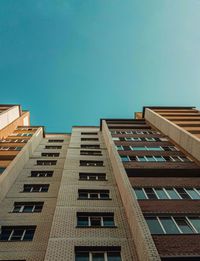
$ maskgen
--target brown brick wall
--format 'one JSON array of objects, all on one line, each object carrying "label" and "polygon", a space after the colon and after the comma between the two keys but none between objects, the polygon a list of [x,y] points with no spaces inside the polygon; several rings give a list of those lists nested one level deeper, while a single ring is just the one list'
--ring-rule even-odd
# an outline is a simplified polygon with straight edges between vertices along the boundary
[{"label": "brown brick wall", "polygon": [[145,213],[200,213],[200,200],[138,200],[140,206],[144,214]]},{"label": "brown brick wall", "polygon": [[160,255],[164,257],[165,256],[191,256],[200,255],[200,235],[155,235],[157,236],[153,236],[153,239]]}]

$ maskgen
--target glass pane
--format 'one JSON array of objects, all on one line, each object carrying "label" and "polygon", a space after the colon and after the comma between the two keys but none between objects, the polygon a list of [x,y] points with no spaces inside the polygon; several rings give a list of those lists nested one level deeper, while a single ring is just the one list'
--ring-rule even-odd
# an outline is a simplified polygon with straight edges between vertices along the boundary
[{"label": "glass pane", "polygon": [[194,233],[192,229],[185,218],[183,217],[184,218],[178,217],[173,218],[175,219],[176,223],[177,223],[179,228],[180,228],[183,233],[187,234]]},{"label": "glass pane", "polygon": [[79,197],[82,198],[88,198],[88,193],[81,192],[80,194],[79,192]]},{"label": "glass pane", "polygon": [[136,195],[137,199],[146,199],[146,197],[142,189],[138,188],[134,188],[134,191]]},{"label": "glass pane", "polygon": [[1,235],[0,236],[0,240],[8,240],[12,231],[12,229],[2,229]]},{"label": "glass pane", "polygon": [[116,146],[116,149],[119,150],[123,150],[123,147],[121,146]]},{"label": "glass pane", "polygon": [[161,188],[155,188],[156,194],[158,195],[159,199],[168,199],[167,195],[163,189]]},{"label": "glass pane", "polygon": [[182,199],[192,199],[190,197],[183,188],[176,188],[177,193],[178,192]]},{"label": "glass pane", "polygon": [[36,205],[34,209],[34,212],[41,212],[42,208],[42,205]]},{"label": "glass pane", "polygon": [[76,253],[76,256],[75,261],[89,261],[89,253]]},{"label": "glass pane", "polygon": [[104,257],[104,253],[92,253],[92,261],[105,261]]},{"label": "glass pane", "polygon": [[98,177],[98,180],[105,180],[106,178],[106,176],[104,175],[101,176],[100,174]]},{"label": "glass pane", "polygon": [[94,175],[92,176],[91,174],[89,177],[90,180],[96,180],[96,176]]},{"label": "glass pane", "polygon": [[108,261],[121,261],[121,257],[119,252],[109,252],[107,253]]},{"label": "glass pane", "polygon": [[115,225],[114,222],[114,218],[112,217],[103,217],[103,222],[104,226],[108,226],[109,227],[110,226],[114,226]]},{"label": "glass pane", "polygon": [[15,213],[19,212],[21,208],[21,206],[19,205],[15,205],[13,211]]},{"label": "glass pane", "polygon": [[146,156],[147,161],[154,162],[152,161],[156,161],[154,157],[152,156]]},{"label": "glass pane", "polygon": [[108,199],[109,197],[109,193],[100,193],[100,198]]},{"label": "glass pane", "polygon": [[161,151],[164,150],[160,147],[148,147],[148,150],[151,151]]},{"label": "glass pane", "polygon": [[152,188],[146,188],[144,189],[149,199],[157,199],[157,197]]},{"label": "glass pane", "polygon": [[146,150],[146,147],[132,147],[132,150],[137,151],[141,151]]},{"label": "glass pane", "polygon": [[188,194],[189,194],[192,199],[200,199],[200,195],[194,190],[191,188],[192,189],[188,188],[186,190]]},{"label": "glass pane", "polygon": [[23,240],[32,240],[34,235],[34,229],[26,229],[26,230]]},{"label": "glass pane", "polygon": [[167,188],[166,190],[171,199],[180,199],[179,195],[177,193],[174,189],[170,188]]},{"label": "glass pane", "polygon": [[97,227],[101,226],[101,217],[90,217],[91,226],[99,226]]},{"label": "glass pane", "polygon": [[98,199],[98,194],[96,193],[90,193],[90,198],[97,199]]},{"label": "glass pane", "polygon": [[147,217],[145,218],[150,230],[151,234],[164,234],[164,233],[157,219],[155,218],[157,217]]},{"label": "glass pane", "polygon": [[140,156],[137,157],[138,161],[146,162],[147,161],[146,158],[142,157],[138,157]]},{"label": "glass pane", "polygon": [[22,234],[23,236],[24,229],[14,229],[14,231],[12,235],[10,240],[21,240]]},{"label": "glass pane", "polygon": [[199,234],[200,232],[200,218],[198,217],[190,217],[189,220],[190,220],[192,224],[198,232]]},{"label": "glass pane", "polygon": [[78,217],[77,221],[77,225],[80,226],[84,226],[82,227],[88,226],[88,217]]},{"label": "glass pane", "polygon": [[31,206],[24,206],[23,212],[30,213],[31,213],[33,209],[33,205]]},{"label": "glass pane", "polygon": [[120,156],[122,161],[125,162],[129,161],[129,158],[126,156]]},{"label": "glass pane", "polygon": [[155,158],[157,162],[165,162],[165,159],[161,156],[154,156],[154,158]]},{"label": "glass pane", "polygon": [[180,233],[178,229],[173,220],[169,217],[161,217],[159,218],[167,234],[178,234]]}]

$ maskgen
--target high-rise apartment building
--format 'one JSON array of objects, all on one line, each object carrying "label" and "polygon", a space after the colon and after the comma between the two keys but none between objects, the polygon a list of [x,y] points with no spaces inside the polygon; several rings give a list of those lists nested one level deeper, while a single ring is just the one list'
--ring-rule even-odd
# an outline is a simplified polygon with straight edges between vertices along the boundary
[{"label": "high-rise apartment building", "polygon": [[184,260],[200,260],[200,112],[192,107],[144,107],[143,112],[135,114],[135,119],[100,119],[100,126],[76,126],[72,128],[72,133],[45,133],[43,126],[31,126],[29,112],[23,111],[19,105],[0,105],[0,112],[0,261],[6,261],[134,261],[161,260],[165,261]]}]

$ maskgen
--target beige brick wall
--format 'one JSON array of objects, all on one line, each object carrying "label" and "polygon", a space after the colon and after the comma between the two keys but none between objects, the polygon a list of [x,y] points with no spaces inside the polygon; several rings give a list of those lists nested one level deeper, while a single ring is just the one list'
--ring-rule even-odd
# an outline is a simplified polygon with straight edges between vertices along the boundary
[{"label": "beige brick wall", "polygon": [[[50,236],[47,250],[45,258],[45,261],[53,261],[57,260],[62,261],[71,261],[75,260],[74,249],[75,246],[121,246],[121,252],[123,261],[137,260],[137,258],[133,245],[123,206],[121,200],[116,184],[108,157],[108,155],[101,134],[97,128],[82,128],[73,128],[72,135],[66,159],[60,188]],[[114,216],[117,228],[77,228],[77,212],[114,212]],[[78,189],[109,189],[110,191],[111,200],[78,200]],[[80,156],[80,144],[100,144],[100,145],[103,156]],[[102,173],[106,173],[107,181],[83,181],[79,180],[79,172]],[[104,160],[104,167],[87,167],[79,166],[79,160]],[[97,137],[93,135],[81,136],[81,132],[98,132],[99,141],[81,141],[81,137]]]},{"label": "beige brick wall", "polygon": [[[33,152],[29,159],[15,181],[13,185],[0,204],[0,226],[31,225],[35,225],[36,229],[33,240],[29,242],[0,242],[0,259],[24,259],[27,261],[43,261],[45,255],[54,213],[58,191],[60,184],[64,163],[69,142],[69,137],[63,136],[60,137],[64,137],[64,143],[49,143],[47,138],[42,139],[40,143]],[[43,148],[47,145],[59,145],[63,146],[63,150],[53,150],[56,152],[61,152],[56,166],[39,166],[35,165],[37,159],[41,159],[41,152],[46,152],[50,151]],[[13,206],[14,202],[27,202],[40,201],[44,202],[43,208],[41,213],[12,213]],[[22,193],[24,183],[25,184],[50,184],[49,191],[46,193]],[[31,170],[54,170],[53,177],[30,177]],[[56,134],[55,139],[59,138]],[[49,159],[57,159],[55,158],[46,158]]]}]

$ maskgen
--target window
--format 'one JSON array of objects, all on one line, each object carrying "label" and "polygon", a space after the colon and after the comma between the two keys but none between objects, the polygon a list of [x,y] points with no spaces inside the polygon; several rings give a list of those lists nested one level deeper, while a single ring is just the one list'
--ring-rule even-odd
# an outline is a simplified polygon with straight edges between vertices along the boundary
[{"label": "window", "polygon": [[138,161],[147,162],[145,161],[152,162],[162,162],[166,161],[164,157],[160,156],[137,156],[136,159]]},{"label": "window", "polygon": [[119,141],[120,140],[119,137],[112,137],[112,140],[115,141]]},{"label": "window", "polygon": [[5,151],[10,150],[8,151],[15,150],[19,151],[23,148],[21,147],[7,147],[3,146],[5,147],[0,147],[0,151],[1,150]]},{"label": "window", "polygon": [[100,145],[93,144],[89,145],[84,144],[84,146],[82,143],[81,148],[90,149],[99,149],[100,147]]},{"label": "window", "polygon": [[60,154],[58,153],[41,153],[41,156],[48,157],[59,157]]},{"label": "window", "polygon": [[53,140],[55,139],[50,140],[52,139],[48,140],[48,142],[53,143],[60,143],[65,141],[61,139]]},{"label": "window", "polygon": [[33,135],[34,134],[30,133],[20,133],[15,136],[23,136],[26,137],[24,136],[29,137]]},{"label": "window", "polygon": [[57,161],[55,160],[49,161],[51,160],[46,161],[48,160],[37,160],[37,165],[51,165],[49,166],[53,165],[56,165]]},{"label": "window", "polygon": [[2,226],[1,228],[0,241],[29,241],[33,240],[33,238],[36,228],[36,226]]},{"label": "window", "polygon": [[141,141],[141,138],[137,137],[133,138],[134,137],[125,137],[125,141]]},{"label": "window", "polygon": [[128,156],[120,155],[122,162],[126,162],[130,161],[130,158]]},{"label": "window", "polygon": [[121,146],[115,146],[117,150],[124,150],[123,146],[119,145]]},{"label": "window", "polygon": [[97,156],[102,156],[102,155],[101,151],[97,151],[91,150],[93,151],[86,150],[88,151],[84,150],[81,150],[80,153],[80,155]]},{"label": "window", "polygon": [[136,195],[136,198],[140,200],[141,199],[170,199],[175,200],[180,199],[178,200],[184,199],[182,200],[187,199],[200,200],[200,191],[197,190],[199,189],[193,188],[149,188],[141,188],[135,187],[137,188],[133,188]]},{"label": "window", "polygon": [[43,206],[44,202],[14,202],[14,207],[12,212],[15,213],[32,213],[37,212],[37,213],[42,211]]},{"label": "window", "polygon": [[131,149],[134,151],[163,151],[164,150],[161,146],[153,147],[142,146],[138,147],[134,146],[131,146]]},{"label": "window", "polygon": [[147,141],[151,141],[149,142],[153,141],[156,141],[156,139],[152,137],[146,137],[145,140]]},{"label": "window", "polygon": [[25,184],[24,187],[23,192],[48,192],[49,186],[49,184]]},{"label": "window", "polygon": [[81,132],[81,135],[98,135],[98,133],[96,132]]},{"label": "window", "polygon": [[0,167],[0,174],[2,174],[6,168],[2,167]]},{"label": "window", "polygon": [[62,146],[50,146],[46,145],[45,148],[46,149],[62,149]]},{"label": "window", "polygon": [[81,141],[98,141],[100,139],[96,138],[81,138]]},{"label": "window", "polygon": [[78,212],[77,215],[77,226],[80,227],[113,227],[115,226],[114,221],[114,213],[91,213],[93,212],[86,213],[82,212]]},{"label": "window", "polygon": [[122,248],[118,247],[92,247],[84,246],[82,247],[75,247],[75,261],[122,261],[120,252]]},{"label": "window", "polygon": [[125,134],[134,134],[133,131],[125,131]]},{"label": "window", "polygon": [[200,217],[198,216],[171,216],[156,216],[152,217],[145,217],[146,220],[150,230],[151,234],[187,234],[200,233]]},{"label": "window", "polygon": [[83,199],[98,200],[106,200],[110,199],[109,192],[109,190],[93,190],[81,189],[83,190],[78,190],[79,199]]},{"label": "window", "polygon": [[106,179],[106,174],[102,173],[79,173],[79,179],[82,180],[90,180],[95,181],[93,180],[101,181],[105,181]]},{"label": "window", "polygon": [[103,161],[91,161],[81,160],[80,162],[80,166],[87,166],[94,167],[103,166]]},{"label": "window", "polygon": [[53,175],[53,171],[42,171],[38,170],[40,171],[31,171],[31,177],[52,177]]},{"label": "window", "polygon": [[140,151],[147,150],[145,146],[137,147],[130,146],[132,147],[130,148],[134,151]]},{"label": "window", "polygon": [[180,151],[174,146],[165,146],[162,148],[166,151]]},{"label": "window", "polygon": [[164,157],[166,161],[177,162],[191,162],[192,160],[187,157],[183,156],[162,156]]}]

